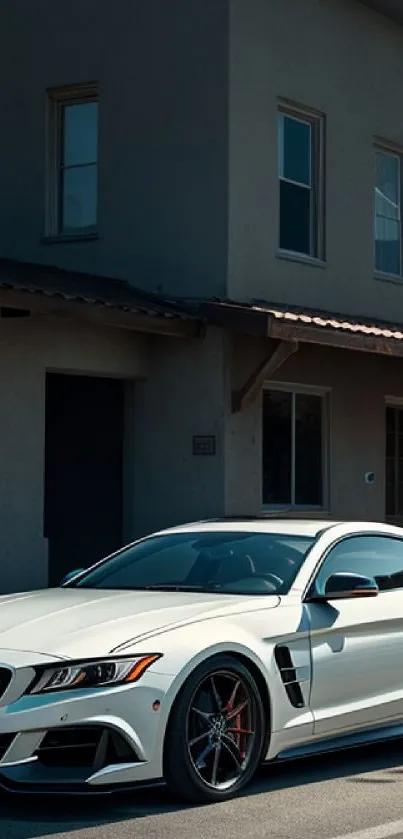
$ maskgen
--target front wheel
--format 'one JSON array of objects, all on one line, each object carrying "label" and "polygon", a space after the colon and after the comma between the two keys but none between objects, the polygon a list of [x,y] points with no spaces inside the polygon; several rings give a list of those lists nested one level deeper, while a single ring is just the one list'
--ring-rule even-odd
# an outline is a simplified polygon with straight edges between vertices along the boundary
[{"label": "front wheel", "polygon": [[194,803],[205,803],[224,800],[232,797],[249,782],[256,770],[261,759],[266,730],[265,714],[259,690],[253,677],[247,668],[233,656],[221,655],[210,659],[198,667],[187,680],[174,706],[167,730],[164,755],[164,775],[168,785],[174,794]]}]

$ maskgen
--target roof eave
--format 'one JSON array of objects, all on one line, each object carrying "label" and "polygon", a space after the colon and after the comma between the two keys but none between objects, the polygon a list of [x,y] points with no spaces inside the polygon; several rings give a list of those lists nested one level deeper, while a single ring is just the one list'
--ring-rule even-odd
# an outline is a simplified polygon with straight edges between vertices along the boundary
[{"label": "roof eave", "polygon": [[296,341],[341,349],[373,353],[380,355],[403,357],[403,341],[391,338],[369,335],[364,335],[357,333],[349,334],[345,332],[334,332],[318,327],[306,326],[295,323],[291,324],[278,320],[267,314],[267,336],[285,341]]},{"label": "roof eave", "polygon": [[199,306],[197,310],[200,316],[210,323],[237,332],[254,336],[271,338],[281,341],[313,344],[341,349],[365,352],[386,356],[403,357],[403,340],[396,337],[372,333],[368,327],[367,333],[351,324],[351,331],[342,328],[334,329],[325,326],[307,325],[298,321],[275,316],[272,312],[267,311],[263,306],[253,306],[204,301]]},{"label": "roof eave", "polygon": [[6,288],[0,288],[0,308],[20,310],[25,310],[37,314],[52,315],[66,319],[77,319],[100,326],[130,330],[142,333],[181,338],[200,337],[203,327],[201,321],[197,319],[185,318],[170,316],[155,316],[122,309],[100,302],[67,300],[60,296],[35,290],[18,290]]}]

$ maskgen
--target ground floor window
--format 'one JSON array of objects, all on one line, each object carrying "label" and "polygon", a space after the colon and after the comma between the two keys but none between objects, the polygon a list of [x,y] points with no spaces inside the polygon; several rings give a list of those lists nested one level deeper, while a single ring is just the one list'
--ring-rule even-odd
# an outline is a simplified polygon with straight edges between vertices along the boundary
[{"label": "ground floor window", "polygon": [[273,389],[265,389],[263,393],[262,442],[263,468],[263,506],[267,507],[276,505],[310,507],[322,507],[324,503],[324,440],[325,430],[324,413],[325,397],[314,393]]},{"label": "ground floor window", "polygon": [[403,406],[398,406],[390,405],[386,407],[386,483],[386,517],[393,518],[403,516]]}]

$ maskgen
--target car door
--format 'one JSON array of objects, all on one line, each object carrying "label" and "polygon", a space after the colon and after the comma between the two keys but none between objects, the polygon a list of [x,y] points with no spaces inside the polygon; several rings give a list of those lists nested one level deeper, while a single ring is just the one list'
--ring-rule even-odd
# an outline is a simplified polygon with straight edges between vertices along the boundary
[{"label": "car door", "polygon": [[328,551],[315,579],[321,590],[330,574],[338,572],[351,572],[374,577],[380,590],[378,596],[329,601],[325,603],[306,602],[305,607],[310,625],[312,664],[312,678],[310,703],[314,718],[314,731],[316,735],[333,735],[357,728],[381,724],[403,718],[403,540],[389,535],[368,533],[341,538]]}]

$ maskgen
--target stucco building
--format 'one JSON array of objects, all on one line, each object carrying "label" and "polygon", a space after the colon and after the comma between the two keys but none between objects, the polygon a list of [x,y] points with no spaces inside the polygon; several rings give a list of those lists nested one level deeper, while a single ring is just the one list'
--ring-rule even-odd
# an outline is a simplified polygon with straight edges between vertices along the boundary
[{"label": "stucco building", "polygon": [[5,0],[1,6],[0,99],[1,107],[0,160],[0,592],[55,583],[65,571],[88,562],[147,530],[199,517],[260,513],[280,509],[291,515],[403,519],[403,325],[402,194],[403,115],[398,105],[403,71],[403,3],[345,0],[122,0],[74,0],[57,10],[51,0]]}]

